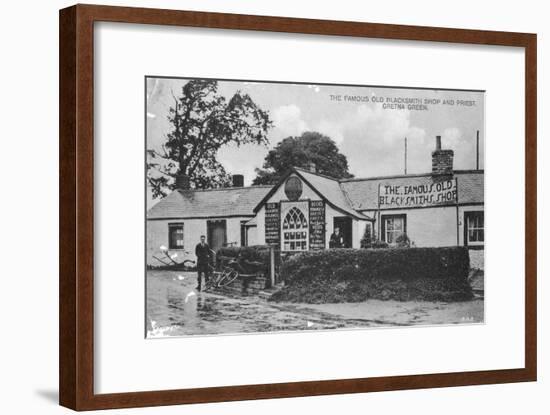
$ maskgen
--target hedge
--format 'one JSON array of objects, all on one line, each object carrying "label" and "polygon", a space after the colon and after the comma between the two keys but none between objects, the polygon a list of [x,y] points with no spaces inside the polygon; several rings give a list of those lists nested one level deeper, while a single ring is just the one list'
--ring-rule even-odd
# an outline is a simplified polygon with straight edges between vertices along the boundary
[{"label": "hedge", "polygon": [[312,303],[335,302],[353,302],[364,301],[369,298],[404,300],[449,301],[465,301],[473,297],[468,281],[469,265],[469,254],[465,247],[449,247],[445,248],[358,249],[339,249],[305,252],[291,257],[282,264],[281,274],[285,282],[285,287],[270,298],[274,301],[287,301]]}]

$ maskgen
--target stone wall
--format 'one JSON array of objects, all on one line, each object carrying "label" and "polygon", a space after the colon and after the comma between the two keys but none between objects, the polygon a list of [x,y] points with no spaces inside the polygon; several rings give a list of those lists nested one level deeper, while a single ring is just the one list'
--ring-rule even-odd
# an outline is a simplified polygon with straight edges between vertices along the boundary
[{"label": "stone wall", "polygon": [[266,289],[269,281],[267,276],[261,275],[256,276],[258,277],[238,278],[234,281],[228,286],[224,287],[223,289],[237,294],[256,295],[260,292]]},{"label": "stone wall", "polygon": [[482,249],[469,249],[470,264],[470,268],[473,269],[477,269],[484,270],[484,250]]}]

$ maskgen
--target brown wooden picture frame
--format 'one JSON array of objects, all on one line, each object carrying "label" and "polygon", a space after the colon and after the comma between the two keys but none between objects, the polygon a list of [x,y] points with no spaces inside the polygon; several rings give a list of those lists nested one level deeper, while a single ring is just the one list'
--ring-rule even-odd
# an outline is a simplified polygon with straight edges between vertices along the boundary
[{"label": "brown wooden picture frame", "polygon": [[[311,396],[320,395],[532,381],[537,379],[537,334],[536,271],[537,229],[536,225],[537,181],[536,139],[537,95],[536,88],[537,40],[534,34],[394,25],[215,13],[85,5],[77,5],[60,11],[60,171],[60,255],[59,348],[60,370],[59,374],[60,404],[76,410],[86,410],[274,398]],[[525,49],[525,344],[525,367],[513,369],[299,382],[105,394],[94,394],[94,261],[94,130],[93,39],[94,21],[129,23],[326,35],[487,45],[513,46]]]}]

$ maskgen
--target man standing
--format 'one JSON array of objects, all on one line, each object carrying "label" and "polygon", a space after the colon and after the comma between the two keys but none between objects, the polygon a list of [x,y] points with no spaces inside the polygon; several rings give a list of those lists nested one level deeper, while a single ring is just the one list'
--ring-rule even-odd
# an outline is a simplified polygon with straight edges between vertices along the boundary
[{"label": "man standing", "polygon": [[199,291],[201,291],[201,286],[202,274],[204,274],[205,286],[208,282],[209,278],[209,266],[211,259],[211,250],[209,246],[205,241],[205,236],[201,235],[200,239],[200,243],[196,244],[195,252],[197,259],[197,274],[198,284],[196,288]]},{"label": "man standing", "polygon": [[343,248],[344,246],[344,239],[342,235],[340,233],[340,228],[336,227],[330,238],[329,247],[332,248]]}]

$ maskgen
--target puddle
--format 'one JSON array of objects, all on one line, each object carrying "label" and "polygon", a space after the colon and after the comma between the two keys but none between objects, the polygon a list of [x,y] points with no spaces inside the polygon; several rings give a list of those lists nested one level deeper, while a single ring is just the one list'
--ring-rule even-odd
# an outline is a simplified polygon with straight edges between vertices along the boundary
[{"label": "puddle", "polygon": [[281,331],[314,330],[384,326],[404,326],[418,324],[464,323],[464,315],[470,316],[468,321],[478,322],[483,319],[483,301],[451,304],[439,303],[404,303],[372,300],[364,303],[326,304],[316,305],[281,303],[271,303],[256,296],[241,296],[229,297],[215,293],[195,290],[197,284],[196,273],[187,273],[168,271],[147,271],[147,295],[148,329],[149,337],[196,335]]}]

